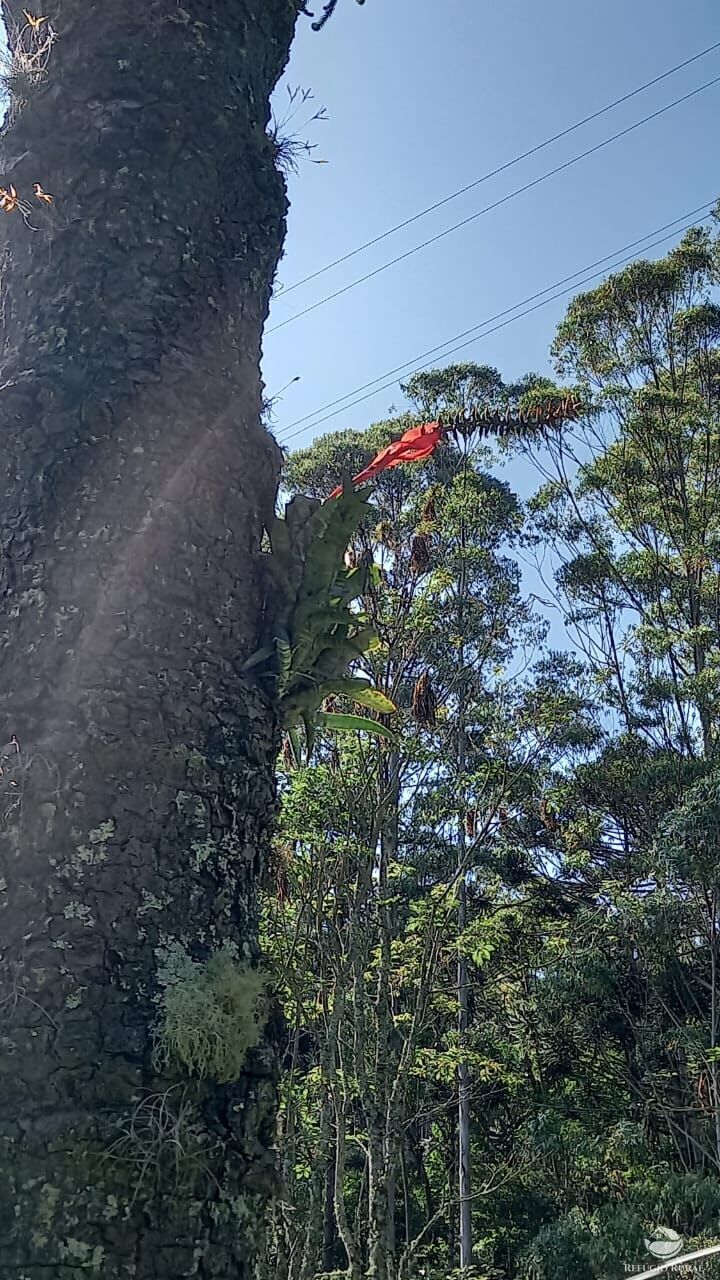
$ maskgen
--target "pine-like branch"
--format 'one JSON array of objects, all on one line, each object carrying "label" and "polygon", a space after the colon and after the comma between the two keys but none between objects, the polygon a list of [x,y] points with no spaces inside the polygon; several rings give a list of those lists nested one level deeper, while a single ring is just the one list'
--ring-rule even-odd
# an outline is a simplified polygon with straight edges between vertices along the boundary
[{"label": "pine-like branch", "polygon": [[549,400],[520,411],[509,409],[504,412],[487,406],[480,410],[457,414],[447,419],[439,419],[444,431],[454,431],[463,436],[474,434],[503,436],[513,434],[522,434],[560,426],[565,422],[576,421],[582,415],[583,407],[579,400],[569,396],[561,399]]}]

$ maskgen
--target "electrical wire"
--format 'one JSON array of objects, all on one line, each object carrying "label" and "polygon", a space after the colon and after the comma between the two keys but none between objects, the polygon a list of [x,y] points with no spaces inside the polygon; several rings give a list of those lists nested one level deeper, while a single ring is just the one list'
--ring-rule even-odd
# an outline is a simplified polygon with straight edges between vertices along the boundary
[{"label": "electrical wire", "polygon": [[[605,274],[605,270],[595,271],[597,267],[619,257],[612,270],[635,258],[637,246],[645,245],[645,252],[695,226],[698,215],[707,214],[717,201],[711,200],[553,283],[414,358],[402,364],[289,424],[288,433],[278,440],[283,447],[292,439],[351,409],[380,392],[394,386],[397,380],[395,375],[409,368],[416,372],[424,368],[503,328],[509,324],[578,289]],[[585,279],[560,289],[581,276]]]},{"label": "electrical wire", "polygon": [[562,164],[557,166],[442,231],[326,296],[266,330],[266,335],[276,332],[293,322],[311,313],[333,300],[442,239],[453,232],[473,222],[482,216],[506,204],[521,194],[538,186],[559,173],[565,171],[577,163],[664,114],[720,82],[720,75],[708,81],[582,152]]},{"label": "electrical wire", "polygon": [[[624,254],[682,222],[708,212],[715,202],[709,201],[615,251],[610,253],[497,313],[481,322],[394,368],[386,371],[382,375],[327,403],[317,410],[302,416],[289,424],[288,431],[314,418],[339,405],[338,413],[352,406],[342,403],[405,370],[430,356],[436,356],[448,346],[478,331],[535,300],[620,255]],[[679,234],[678,228],[672,234]],[[294,432],[293,437],[300,433]]]},{"label": "electrical wire", "polygon": [[284,287],[277,297],[284,298],[289,293],[340,265],[401,230],[409,226],[496,176],[504,172],[586,125],[699,60],[720,48],[720,40],[653,78],[516,156],[448,195],[398,223],[288,286]]}]

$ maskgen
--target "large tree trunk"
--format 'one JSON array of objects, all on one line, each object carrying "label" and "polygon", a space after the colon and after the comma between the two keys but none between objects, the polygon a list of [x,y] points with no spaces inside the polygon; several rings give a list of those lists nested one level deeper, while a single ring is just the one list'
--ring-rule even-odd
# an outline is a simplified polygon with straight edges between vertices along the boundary
[{"label": "large tree trunk", "polygon": [[[42,82],[20,65],[27,102],[5,130],[1,181],[33,204],[32,215],[0,213],[9,251],[3,278],[0,417],[4,471],[0,568],[0,734],[7,743],[0,789],[0,1271],[9,1280],[247,1277],[273,1172],[274,1068],[270,1051],[259,1047],[242,1058],[244,961],[257,955],[255,890],[272,817],[276,724],[266,693],[242,673],[241,662],[258,644],[263,599],[257,562],[261,526],[272,510],[280,452],[260,427],[259,341],[284,230],[285,195],[265,133],[269,96],[288,56],[297,12],[292,0],[64,0],[42,8],[56,31]],[[16,0],[2,9],[15,45],[26,53],[40,47]],[[173,1042],[156,1040],[172,1010],[188,1019]],[[56,198],[52,207],[32,197],[35,182]],[[202,967],[220,950],[222,966]]]}]

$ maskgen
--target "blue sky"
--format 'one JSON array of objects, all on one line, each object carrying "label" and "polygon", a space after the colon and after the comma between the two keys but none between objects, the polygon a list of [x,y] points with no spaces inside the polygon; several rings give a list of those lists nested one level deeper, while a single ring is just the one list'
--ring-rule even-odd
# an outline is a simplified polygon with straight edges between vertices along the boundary
[{"label": "blue sky", "polygon": [[[488,0],[368,0],[364,7],[340,0],[336,14],[319,35],[302,18],[288,69],[276,100],[281,115],[286,84],[312,90],[314,101],[297,123],[323,104],[330,119],[305,131],[325,165],[300,161],[300,175],[289,177],[290,225],[278,283],[286,287],[357,245],[720,39],[719,0],[606,0],[602,5],[566,0],[522,0],[498,5]],[[264,375],[268,394],[274,395],[293,377],[301,375],[275,406],[275,432],[282,443],[296,420],[445,340],[720,194],[719,84],[438,243],[265,338]],[[274,300],[268,329],[311,303],[720,73],[720,50],[315,281]],[[560,299],[472,345],[456,358],[495,364],[507,379],[548,365],[548,346],[566,305]],[[307,426],[290,441],[295,448],[324,431],[367,425],[403,402],[396,385],[312,430]],[[536,481],[514,460],[508,479],[522,493],[530,492]]]}]

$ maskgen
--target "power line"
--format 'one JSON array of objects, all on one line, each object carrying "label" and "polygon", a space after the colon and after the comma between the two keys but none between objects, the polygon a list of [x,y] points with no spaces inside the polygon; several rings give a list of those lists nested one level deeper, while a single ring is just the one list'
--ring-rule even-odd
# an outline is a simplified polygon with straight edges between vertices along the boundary
[{"label": "power line", "polygon": [[537,154],[555,142],[567,136],[645,91],[720,48],[720,41],[709,46],[576,122],[455,191],[358,246],[283,289],[278,298],[284,298],[292,291],[315,279],[426,216],[494,177],[510,169],[520,162]]},{"label": "power line", "polygon": [[[711,200],[620,248],[503,310],[416,357],[374,379],[290,424],[288,433],[279,442],[284,445],[304,432],[313,429],[332,418],[353,408],[381,391],[394,386],[397,379],[393,376],[409,368],[416,372],[434,363],[440,352],[444,358],[499,330],[601,276],[605,273],[594,269],[622,255],[614,265],[615,269],[636,257],[632,251],[649,239],[653,241],[644,248],[649,250],[687,230],[695,224],[698,215],[707,213],[717,201]],[[565,288],[559,288],[575,280],[580,276],[586,277],[577,284],[571,284]],[[675,229],[666,234],[660,235],[671,227]],[[298,430],[289,429],[298,425]],[[364,394],[367,388],[374,388]],[[551,297],[543,297],[550,292]],[[443,350],[450,345],[450,350]]]},{"label": "power line", "polygon": [[[707,212],[714,205],[715,201],[710,201],[682,215],[619,249],[608,254],[512,305],[436,346],[373,379],[313,411],[289,423],[289,431],[339,405],[338,413],[353,406],[343,403],[392,376],[402,372],[412,366],[417,366],[417,362],[438,354],[446,347],[478,331],[542,297],[546,294],[591,271],[621,254],[626,254],[648,240],[675,227],[674,235],[679,234],[678,223],[685,222]],[[302,432],[297,431],[285,439],[293,438]],[[317,423],[309,423],[311,429]],[[301,430],[309,429],[302,426]],[[353,404],[360,402],[356,399]]]},{"label": "power line", "polygon": [[519,187],[473,214],[392,259],[266,330],[268,335],[278,331],[294,321],[303,317],[361,284],[375,277],[391,267],[409,258],[421,250],[437,242],[453,232],[469,224],[485,214],[504,205],[521,194],[538,186],[557,174],[570,168],[581,160],[594,154],[616,141],[694,97],[720,82],[720,75],[707,82],[582,152],[566,162],[548,171],[531,181]]}]

